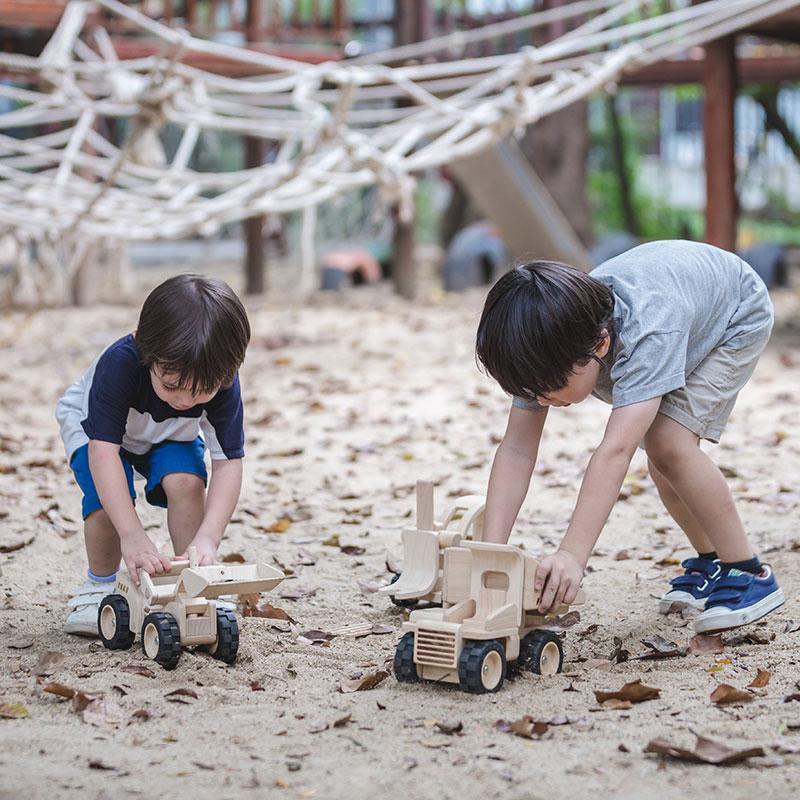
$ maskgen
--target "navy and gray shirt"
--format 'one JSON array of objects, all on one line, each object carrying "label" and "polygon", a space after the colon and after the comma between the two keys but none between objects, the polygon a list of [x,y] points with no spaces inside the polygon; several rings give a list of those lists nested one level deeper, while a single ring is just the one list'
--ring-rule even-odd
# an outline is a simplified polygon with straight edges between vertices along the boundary
[{"label": "navy and gray shirt", "polygon": [[123,450],[138,455],[144,454],[163,441],[193,441],[199,434],[203,437],[213,460],[242,458],[244,454],[243,412],[238,374],[230,387],[220,389],[210,401],[184,410],[176,410],[159,398],[153,389],[149,368],[142,365],[139,352],[132,335],[127,335],[112,344],[98,356],[84,375],[68,389],[57,405],[56,416],[69,461],[77,450],[92,439],[120,445]]}]

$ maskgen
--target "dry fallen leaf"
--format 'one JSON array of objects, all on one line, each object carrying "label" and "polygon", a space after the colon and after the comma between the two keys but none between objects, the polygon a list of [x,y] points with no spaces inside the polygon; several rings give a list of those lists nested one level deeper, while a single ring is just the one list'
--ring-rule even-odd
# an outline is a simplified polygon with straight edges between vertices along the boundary
[{"label": "dry fallen leaf", "polygon": [[704,634],[698,634],[689,639],[688,652],[693,655],[714,654],[721,654],[724,650],[724,646],[722,640],[722,634],[714,634],[710,635]]},{"label": "dry fallen leaf", "polygon": [[295,620],[286,612],[282,609],[266,602],[258,603],[259,594],[247,594],[240,597],[240,605],[242,608],[242,616],[282,620],[295,624]]},{"label": "dry fallen leaf", "polygon": [[756,677],[748,684],[748,688],[764,688],[769,682],[772,674],[766,670],[758,669]]},{"label": "dry fallen leaf", "polygon": [[621,637],[613,637],[614,649],[609,656],[608,660],[613,663],[622,663],[628,660],[630,656],[629,650],[623,648],[623,643]]},{"label": "dry fallen leaf", "polygon": [[318,589],[314,588],[306,588],[296,587],[294,588],[288,588],[281,591],[279,595],[282,599],[295,600],[302,599],[316,595]]},{"label": "dry fallen leaf", "polygon": [[529,715],[526,715],[516,721],[498,720],[495,725],[495,728],[503,732],[511,733],[517,736],[530,739],[537,739],[542,737],[548,730],[548,723],[543,721],[537,720]]},{"label": "dry fallen leaf", "polygon": [[24,704],[17,702],[19,703],[4,703],[0,704],[0,718],[7,719],[18,719],[30,716]]},{"label": "dry fallen leaf", "polygon": [[186,697],[198,699],[198,695],[197,692],[189,688],[179,688],[165,694],[164,696],[168,701],[179,702],[186,702],[179,698]]},{"label": "dry fallen leaf", "polygon": [[738,704],[753,701],[754,695],[750,692],[738,689],[728,684],[723,683],[717,686],[711,694],[710,701],[718,705]]},{"label": "dry fallen leaf", "polygon": [[629,700],[624,700],[616,698],[611,698],[601,702],[599,707],[605,710],[626,710],[633,707],[633,703]]},{"label": "dry fallen leaf", "polygon": [[357,691],[363,691],[373,689],[389,676],[389,672],[385,670],[380,669],[366,673],[358,677],[344,680],[341,683],[339,689],[342,693],[351,693]]},{"label": "dry fallen leaf", "polygon": [[63,664],[65,658],[63,653],[55,651],[46,651],[40,654],[38,662],[34,669],[34,675],[42,677],[51,675],[54,672]]},{"label": "dry fallen leaf", "polygon": [[149,678],[155,678],[155,671],[144,665],[126,665],[121,668],[121,671],[128,673],[135,674]]},{"label": "dry fallen leaf", "polygon": [[650,652],[638,655],[638,659],[658,659],[682,656],[686,656],[686,648],[681,646],[674,642],[667,640],[657,634],[655,634],[640,640],[646,647],[650,648]]},{"label": "dry fallen leaf", "polygon": [[330,642],[335,636],[334,634],[316,629],[311,630],[299,633],[298,640],[304,640],[304,643],[319,644]]},{"label": "dry fallen leaf", "polygon": [[246,563],[245,559],[239,552],[235,552],[224,555],[221,559],[221,563]]},{"label": "dry fallen leaf", "polygon": [[627,683],[620,689],[615,691],[609,691],[595,690],[594,692],[597,702],[602,704],[605,700],[621,700],[636,703],[658,698],[660,694],[660,689],[648,686],[642,683],[640,678],[635,681]]},{"label": "dry fallen leaf", "polygon": [[725,744],[695,734],[696,742],[694,750],[682,748],[662,738],[658,738],[649,742],[644,752],[669,756],[676,759],[693,762],[725,766],[736,763],[752,757],[758,757],[766,755],[764,749],[760,746],[739,750],[734,749]]}]

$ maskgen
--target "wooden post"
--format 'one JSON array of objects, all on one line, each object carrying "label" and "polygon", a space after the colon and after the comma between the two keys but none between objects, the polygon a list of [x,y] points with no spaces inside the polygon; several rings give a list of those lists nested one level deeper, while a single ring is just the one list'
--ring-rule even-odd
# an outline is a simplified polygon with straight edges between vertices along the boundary
[{"label": "wooden post", "polygon": [[734,35],[706,44],[703,72],[704,99],[703,118],[704,152],[706,184],[706,223],[705,238],[707,242],[727,250],[734,250],[736,245],[738,208],[736,192],[735,137],[735,120],[734,115],[737,85],[737,70]]},{"label": "wooden post", "polygon": [[[247,294],[259,294],[264,292],[266,287],[264,230],[266,218],[263,214],[246,219],[243,224],[246,244],[245,269],[245,290]],[[262,0],[247,0],[245,22],[245,34],[247,43],[257,41],[263,33]],[[261,167],[264,156],[264,140],[258,137],[244,136],[245,166],[249,169]]]},{"label": "wooden post", "polygon": [[[393,239],[392,275],[396,291],[402,296],[408,299],[413,299],[416,292],[416,266],[414,258],[415,244],[415,223],[413,219],[407,222],[401,222],[397,208],[395,211],[395,227]],[[433,15],[430,0],[395,0],[394,31],[394,46],[401,46],[430,38],[433,33]]]},{"label": "wooden post", "polygon": [[[245,269],[246,294],[258,294],[264,292],[266,287],[265,271],[264,238],[265,215],[258,215],[247,219],[243,222],[246,244]],[[262,139],[256,137],[246,136],[244,140],[245,154],[245,164],[247,168],[259,167],[263,162],[264,143]]]},{"label": "wooden post", "polygon": [[261,0],[247,0],[245,16],[245,36],[247,42],[256,42],[261,40],[264,32],[262,9],[262,5]]}]

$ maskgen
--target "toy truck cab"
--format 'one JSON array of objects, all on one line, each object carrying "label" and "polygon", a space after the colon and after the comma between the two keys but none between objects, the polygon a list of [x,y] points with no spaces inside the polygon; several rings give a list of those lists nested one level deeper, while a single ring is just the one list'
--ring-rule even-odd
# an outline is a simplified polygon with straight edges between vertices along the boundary
[{"label": "toy truck cab", "polygon": [[[404,633],[395,655],[395,673],[399,681],[431,680],[457,683],[465,690],[477,693],[498,691],[503,683],[510,662],[539,674],[553,674],[562,670],[563,652],[560,636],[542,628],[549,621],[537,612],[538,598],[533,585],[537,560],[514,546],[479,542],[461,542],[460,546],[447,548],[444,556],[442,608],[414,610],[402,629]],[[582,596],[576,599],[576,604],[583,601]]]},{"label": "toy truck cab", "polygon": [[230,664],[234,661],[238,652],[239,630],[235,614],[227,605],[215,602],[222,595],[234,595],[243,592],[270,591],[285,578],[281,571],[267,564],[220,564],[199,566],[192,547],[189,560],[175,561],[169,572],[152,576],[143,570],[139,571],[139,586],[126,571],[118,573],[114,592],[102,600],[98,614],[98,633],[107,649],[130,649],[139,631],[145,654],[168,670],[177,665],[183,646],[204,646],[216,658]]}]

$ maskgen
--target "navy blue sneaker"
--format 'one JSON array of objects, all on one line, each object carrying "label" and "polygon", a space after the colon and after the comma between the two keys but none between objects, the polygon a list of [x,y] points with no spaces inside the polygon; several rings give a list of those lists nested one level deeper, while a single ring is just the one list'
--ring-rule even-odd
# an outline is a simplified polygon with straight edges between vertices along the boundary
[{"label": "navy blue sneaker", "polygon": [[706,605],[706,600],[710,595],[716,579],[723,573],[718,559],[712,560],[697,557],[684,560],[681,564],[685,571],[683,575],[678,576],[670,581],[671,589],[660,599],[659,606],[660,613],[667,614],[672,610],[680,610],[686,607],[690,607],[702,611]]},{"label": "navy blue sneaker", "polygon": [[760,619],[783,604],[785,599],[770,567],[762,564],[762,571],[757,575],[735,569],[730,569],[716,580],[703,612],[694,622],[695,631],[699,633],[717,632],[751,623]]}]

